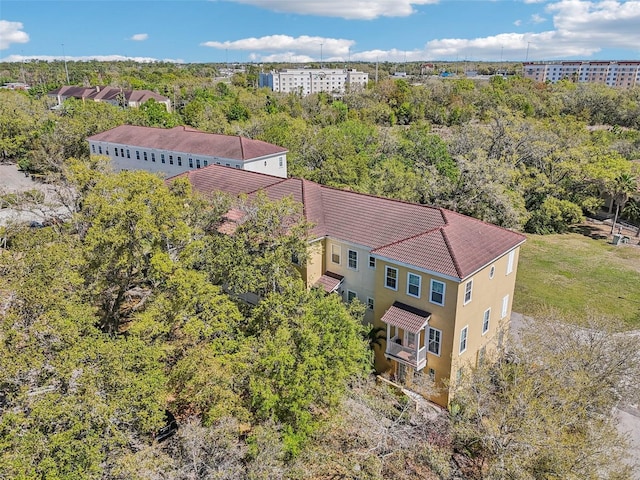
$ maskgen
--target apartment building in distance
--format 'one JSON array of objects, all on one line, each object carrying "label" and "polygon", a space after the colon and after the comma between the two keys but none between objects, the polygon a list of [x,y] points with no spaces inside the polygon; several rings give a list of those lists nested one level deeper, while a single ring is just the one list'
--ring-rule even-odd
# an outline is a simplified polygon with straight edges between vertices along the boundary
[{"label": "apartment building in distance", "polygon": [[368,74],[354,69],[286,69],[278,71],[274,71],[267,73],[260,73],[259,86],[269,88],[274,91],[285,93],[297,93],[304,96],[314,93],[323,92],[340,94],[345,92],[348,86],[351,88],[364,88],[368,81]]},{"label": "apartment building in distance", "polygon": [[184,126],[179,126],[169,129],[123,125],[87,138],[91,154],[108,156],[115,171],[138,169],[173,176],[189,170],[203,168],[209,165],[220,165],[242,170],[259,172],[283,178],[287,177],[287,149],[266,142],[235,136],[208,133]]},{"label": "apartment building in distance", "polygon": [[56,99],[58,105],[60,105],[68,98],[74,98],[85,101],[105,102],[117,106],[124,106],[132,108],[136,108],[151,99],[164,105],[169,113],[171,110],[171,103],[170,99],[149,90],[126,90],[119,88],[104,86],[87,87],[69,86],[63,86],[47,93],[49,97]]},{"label": "apartment building in distance", "polygon": [[428,375],[442,390],[430,398],[445,407],[449,399],[448,385],[455,384],[463,368],[480,363],[500,346],[508,328],[512,305],[519,251],[526,238],[521,234],[437,207],[414,204],[328,187],[300,178],[283,179],[214,165],[182,174],[199,191],[206,194],[219,190],[233,195],[246,194],[251,195],[262,189],[272,201],[289,196],[302,204],[305,218],[313,224],[308,262],[298,267],[308,287],[340,295],[346,303],[356,298],[366,306],[365,322],[382,328],[385,333],[384,346],[376,351],[376,366],[379,371],[391,372],[399,382],[411,383],[415,376]]},{"label": "apartment building in distance", "polygon": [[565,79],[577,83],[598,83],[613,87],[630,88],[640,84],[640,61],[565,61],[561,62],[524,62],[523,67],[523,77],[539,82],[547,82],[554,83]]}]

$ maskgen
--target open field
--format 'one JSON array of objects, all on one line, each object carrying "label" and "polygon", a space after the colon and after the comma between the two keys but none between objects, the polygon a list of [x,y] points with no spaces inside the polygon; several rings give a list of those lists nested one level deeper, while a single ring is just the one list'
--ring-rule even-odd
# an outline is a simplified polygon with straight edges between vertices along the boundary
[{"label": "open field", "polygon": [[545,315],[551,309],[568,321],[579,323],[587,316],[605,317],[622,320],[630,329],[640,329],[640,249],[637,238],[631,237],[633,245],[614,246],[597,231],[584,228],[583,232],[592,236],[576,233],[540,236],[531,234],[521,251],[513,310],[533,317]]}]

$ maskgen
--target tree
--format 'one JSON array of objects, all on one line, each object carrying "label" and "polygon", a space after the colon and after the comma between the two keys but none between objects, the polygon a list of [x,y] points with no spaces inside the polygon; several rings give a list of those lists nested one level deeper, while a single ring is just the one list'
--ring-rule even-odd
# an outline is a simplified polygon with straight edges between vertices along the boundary
[{"label": "tree", "polygon": [[[622,213],[624,217],[633,222],[640,222],[640,201],[635,199],[631,197],[623,209]],[[636,237],[640,237],[640,225],[637,225]]]},{"label": "tree", "polygon": [[243,295],[249,293],[263,295],[269,292],[283,292],[291,283],[300,282],[300,275],[292,260],[296,259],[302,265],[306,263],[308,246],[307,242],[310,226],[302,214],[301,205],[288,198],[273,202],[264,193],[258,193],[254,198],[241,198],[232,210],[237,219],[228,221],[220,228],[224,233],[215,232],[205,248],[205,267],[214,283],[224,285],[233,295]]},{"label": "tree", "polygon": [[189,240],[191,232],[183,217],[185,207],[178,197],[172,194],[159,177],[143,171],[124,171],[100,178],[84,199],[80,215],[88,227],[82,237],[86,267],[84,273],[91,297],[101,306],[101,327],[106,333],[119,334],[123,314],[121,310],[127,299],[127,294],[133,287],[148,285],[147,275],[154,256],[164,253],[176,257]]},{"label": "tree", "polygon": [[624,461],[627,454],[625,442],[616,430],[614,408],[621,402],[637,402],[639,390],[636,382],[629,380],[640,375],[639,339],[613,328],[609,320],[590,319],[583,328],[549,319],[532,323],[525,328],[519,344],[512,347],[509,353],[500,352],[493,362],[466,371],[456,388],[451,403],[455,450],[467,457],[465,476],[469,478],[503,479],[560,478],[577,479],[630,478],[630,467]]},{"label": "tree", "polygon": [[632,174],[623,173],[616,178],[612,187],[611,193],[616,206],[616,210],[610,234],[613,234],[615,229],[620,209],[624,207],[630,196],[638,192],[638,184],[636,178],[631,175]]},{"label": "tree", "polygon": [[317,288],[308,292],[303,288],[287,290],[283,293],[271,293],[259,303],[252,313],[249,324],[249,333],[254,340],[254,361],[249,386],[251,403],[259,419],[270,419],[284,425],[285,448],[293,457],[299,453],[301,445],[317,427],[317,422],[323,418],[326,411],[338,405],[351,378],[368,370],[369,355],[360,320],[363,310],[355,305],[351,312],[338,295],[326,295]]}]

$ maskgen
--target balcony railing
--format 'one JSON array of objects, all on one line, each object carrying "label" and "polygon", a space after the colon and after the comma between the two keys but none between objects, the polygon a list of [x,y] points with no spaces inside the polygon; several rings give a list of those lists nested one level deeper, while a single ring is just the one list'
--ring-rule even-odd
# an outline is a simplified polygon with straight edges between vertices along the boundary
[{"label": "balcony railing", "polygon": [[394,336],[387,343],[385,354],[392,357],[396,360],[412,367],[419,371],[423,369],[426,365],[427,355],[427,347],[418,348],[417,346],[412,345],[404,346],[399,343],[400,338],[398,336]]}]

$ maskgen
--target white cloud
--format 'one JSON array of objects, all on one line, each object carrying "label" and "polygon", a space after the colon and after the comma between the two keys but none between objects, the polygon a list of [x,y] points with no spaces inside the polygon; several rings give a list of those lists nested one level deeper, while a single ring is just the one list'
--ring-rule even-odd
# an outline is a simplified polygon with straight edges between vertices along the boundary
[{"label": "white cloud", "polygon": [[519,19],[515,21],[512,23],[516,26],[521,26],[522,22],[523,21]]},{"label": "white cloud", "polygon": [[0,20],[0,50],[8,49],[11,44],[18,43],[27,43],[29,40],[29,35],[23,31],[23,24],[20,22],[12,22],[4,20]]},{"label": "white cloud", "polygon": [[130,40],[137,41],[144,41],[148,39],[148,34],[146,33],[138,33],[140,34],[135,34],[130,37]]},{"label": "white cloud", "polygon": [[531,22],[535,24],[544,23],[546,20],[547,19],[538,14],[535,14],[531,15]]},{"label": "white cloud", "polygon": [[273,35],[257,38],[253,37],[232,41],[218,42],[220,41],[210,41],[202,43],[201,45],[222,50],[241,50],[259,52],[279,53],[289,55],[293,52],[299,55],[302,54],[313,57],[320,58],[321,54],[327,59],[332,56],[347,56],[351,47],[356,43],[352,40],[307,36],[293,37],[286,35]]},{"label": "white cloud", "polygon": [[60,61],[64,60],[69,61],[77,61],[79,62],[97,60],[95,61],[132,61],[142,63],[167,62],[170,63],[184,63],[184,60],[180,59],[159,59],[151,57],[131,57],[119,55],[96,55],[69,57],[44,55],[25,56],[21,55],[10,55],[4,58],[0,58],[0,62],[17,62],[40,61],[45,61],[49,62],[54,61]]},{"label": "white cloud", "polygon": [[603,48],[629,48],[634,45],[638,50],[640,44],[640,0],[622,2],[613,0],[606,0],[598,2],[592,2],[577,0],[562,0],[556,3],[546,6],[548,11],[554,14],[554,25],[560,37],[565,41],[575,44],[589,44],[598,45]]},{"label": "white cloud", "polygon": [[251,5],[278,12],[343,18],[348,19],[370,20],[380,17],[404,17],[415,13],[414,5],[436,4],[439,0],[226,0]]}]

